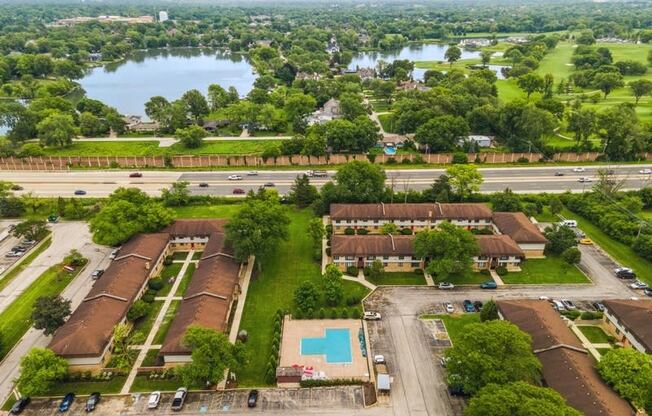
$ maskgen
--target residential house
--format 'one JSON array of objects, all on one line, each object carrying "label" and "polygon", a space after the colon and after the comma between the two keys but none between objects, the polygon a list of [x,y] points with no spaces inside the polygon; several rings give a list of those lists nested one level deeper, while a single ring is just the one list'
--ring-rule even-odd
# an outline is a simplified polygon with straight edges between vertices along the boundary
[{"label": "residential house", "polygon": [[475,147],[480,148],[490,148],[493,142],[491,137],[482,135],[470,135],[465,138],[459,140],[458,143],[459,146],[463,146],[468,143]]},{"label": "residential house", "polygon": [[503,234],[510,236],[512,240],[516,242],[527,258],[545,258],[544,250],[548,241],[536,225],[531,222],[523,212],[494,212],[492,218],[494,229],[496,233]]},{"label": "residential house", "polygon": [[368,68],[358,68],[356,72],[362,81],[368,80],[376,78],[376,70],[373,68],[366,67]]},{"label": "residential house", "polygon": [[421,83],[417,81],[412,80],[408,80],[406,81],[400,82],[398,86],[397,85],[397,90],[402,91],[412,90],[416,90],[422,92],[424,92],[430,90],[430,87],[428,87]]},{"label": "residential house", "polygon": [[483,38],[472,38],[468,39],[464,39],[460,41],[460,47],[470,49],[478,49],[483,47],[487,47],[491,45],[491,41],[489,39]]},{"label": "residential house", "polygon": [[332,98],[325,103],[324,103],[323,107],[316,111],[306,118],[307,125],[321,124],[341,117],[340,105],[338,100]]},{"label": "residential house", "polygon": [[652,354],[652,299],[645,300],[605,300],[603,303],[605,307],[603,318],[605,324],[609,331],[622,343],[626,346],[630,346],[641,352]]},{"label": "residential house", "polygon": [[213,133],[217,131],[221,127],[225,127],[229,125],[230,124],[230,120],[222,119],[220,120],[215,120],[205,121],[202,126],[207,132]]},{"label": "residential house", "polygon": [[322,79],[322,75],[318,73],[314,72],[298,72],[295,77],[295,80],[299,81],[308,80],[313,80],[318,81]]},{"label": "residential house", "polygon": [[531,336],[533,352],[542,364],[541,373],[543,377],[544,386],[554,389],[573,407],[587,416],[634,416],[634,409],[623,399],[616,394],[600,377],[595,367],[595,361],[547,300],[500,300],[496,302],[500,317],[509,321]]},{"label": "residential house", "polygon": [[125,123],[125,127],[127,131],[136,132],[156,132],[160,127],[159,123],[154,121],[147,122],[143,122],[140,116],[131,115],[122,116]]}]

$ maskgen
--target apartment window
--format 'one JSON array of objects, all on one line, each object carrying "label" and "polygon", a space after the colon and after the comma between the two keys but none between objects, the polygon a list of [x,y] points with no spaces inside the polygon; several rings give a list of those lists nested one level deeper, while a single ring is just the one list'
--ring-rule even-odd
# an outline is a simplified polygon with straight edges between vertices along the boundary
[{"label": "apartment window", "polygon": [[508,260],[508,256],[502,256],[501,255],[500,260]]},{"label": "apartment window", "polygon": [[372,221],[375,223],[373,224],[378,224],[379,221],[377,220]]},{"label": "apartment window", "polygon": [[404,256],[399,256],[398,258],[399,260],[403,260],[404,258]]},{"label": "apartment window", "polygon": [[333,257],[335,261],[339,260],[339,256],[335,256]]},{"label": "apartment window", "polygon": [[420,266],[420,262],[416,261],[418,262],[414,262],[414,260],[411,264],[412,267],[417,268]]},{"label": "apartment window", "polygon": [[354,260],[354,256],[346,256],[345,259],[348,260]]},{"label": "apartment window", "polygon": [[367,260],[370,260],[372,261],[376,258],[374,256],[369,256],[368,255]]}]

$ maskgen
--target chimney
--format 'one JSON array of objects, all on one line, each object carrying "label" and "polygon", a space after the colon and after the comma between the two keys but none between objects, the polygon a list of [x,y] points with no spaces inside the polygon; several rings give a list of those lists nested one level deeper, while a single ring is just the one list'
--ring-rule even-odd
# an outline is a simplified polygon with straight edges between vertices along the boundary
[{"label": "chimney", "polygon": [[150,270],[150,263],[148,260],[145,264],[145,268],[146,270]]}]

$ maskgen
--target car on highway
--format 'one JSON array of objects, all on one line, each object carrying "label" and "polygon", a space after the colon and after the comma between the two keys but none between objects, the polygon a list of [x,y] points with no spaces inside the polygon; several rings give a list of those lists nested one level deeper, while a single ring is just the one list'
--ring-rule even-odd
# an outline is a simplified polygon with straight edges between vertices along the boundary
[{"label": "car on highway", "polygon": [[247,402],[247,406],[250,408],[255,408],[257,404],[258,397],[259,395],[258,390],[251,390],[248,395]]},{"label": "car on highway", "polygon": [[174,411],[181,411],[184,405],[186,397],[187,397],[187,390],[185,387],[181,387],[176,390],[176,391],[171,404],[171,410]]},{"label": "car on highway", "polygon": [[438,288],[440,289],[447,290],[454,289],[454,285],[452,283],[446,282],[441,282],[438,284]]},{"label": "car on highway", "polygon": [[586,170],[585,168],[581,167],[575,167],[577,168],[573,168],[573,172],[579,172],[577,173],[585,172]]},{"label": "car on highway", "polygon": [[142,173],[138,172],[134,172],[129,174],[129,177],[134,178],[141,178],[143,176]]},{"label": "car on highway", "polygon": [[463,305],[466,312],[470,313],[475,312],[475,308],[473,304],[469,299],[463,301]]},{"label": "car on highway", "polygon": [[652,169],[646,168],[647,169],[643,169],[638,172],[641,174],[649,175],[652,174]]},{"label": "car on highway", "polygon": [[374,356],[373,360],[374,364],[385,364],[386,362],[384,355],[378,354]]},{"label": "car on highway", "polygon": [[202,182],[198,184],[198,186],[204,188],[209,186],[209,184],[205,182]]},{"label": "car on highway", "polygon": [[97,269],[93,271],[91,275],[92,279],[95,280],[99,279],[103,274],[104,273],[104,269]]},{"label": "car on highway", "polygon": [[381,314],[377,312],[367,311],[366,311],[363,316],[364,320],[381,320],[382,318]]},{"label": "car on highway", "polygon": [[497,289],[497,286],[496,282],[491,280],[492,281],[487,281],[483,282],[480,286],[481,289]]},{"label": "car on highway", "polygon": [[275,184],[272,182],[267,182],[262,186],[267,187],[275,187]]},{"label": "car on highway", "polygon": [[635,289],[644,289],[648,288],[648,285],[645,283],[637,279],[637,280],[629,285],[630,288]]},{"label": "car on highway", "polygon": [[455,309],[454,310],[454,305],[450,302],[444,302],[443,304],[444,308],[447,313],[453,313]]},{"label": "car on highway", "polygon": [[71,392],[68,392],[64,397],[61,402],[59,406],[59,412],[67,412],[70,408],[75,398],[75,393]]},{"label": "car on highway", "polygon": [[578,180],[578,182],[583,183],[588,183],[592,182],[592,179],[588,177],[580,177]]},{"label": "car on highway", "polygon": [[228,180],[234,181],[238,181],[243,179],[244,178],[240,175],[234,174],[228,176]]},{"label": "car on highway", "polygon": [[559,176],[563,176],[566,175],[562,172],[559,171],[555,172],[554,176],[561,177]]},{"label": "car on highway", "polygon": [[14,403],[10,410],[10,414],[17,415],[23,412],[27,406],[28,406],[31,401],[31,397],[21,397],[19,400]]},{"label": "car on highway", "polygon": [[101,398],[101,394],[98,392],[93,392],[89,397],[87,400],[85,407],[86,412],[90,412],[94,411]]},{"label": "car on highway", "polygon": [[480,312],[483,306],[483,303],[480,301],[474,301],[473,304],[474,307],[476,312]]},{"label": "car on highway", "polygon": [[575,305],[572,301],[567,299],[562,299],[561,302],[567,310],[573,310],[577,309]]},{"label": "car on highway", "polygon": [[161,396],[161,392],[159,391],[155,391],[149,394],[147,408],[150,409],[156,409],[158,406],[160,402]]},{"label": "car on highway", "polygon": [[243,190],[245,189],[238,188],[234,188],[232,192],[235,195],[239,195],[247,193]]},{"label": "car on highway", "polygon": [[579,240],[579,244],[584,245],[593,245],[593,241],[591,239],[587,238],[583,238]]},{"label": "car on highway", "polygon": [[74,195],[81,196],[81,195],[85,195],[88,193],[84,190],[79,189],[74,191]]},{"label": "car on highway", "polygon": [[248,171],[247,174],[247,176],[258,176],[258,171]]}]

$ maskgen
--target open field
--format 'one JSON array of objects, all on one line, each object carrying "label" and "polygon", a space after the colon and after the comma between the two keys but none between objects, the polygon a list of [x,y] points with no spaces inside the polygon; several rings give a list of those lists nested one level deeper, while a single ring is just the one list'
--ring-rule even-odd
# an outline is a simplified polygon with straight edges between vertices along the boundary
[{"label": "open field", "polygon": [[379,278],[375,278],[367,277],[366,280],[376,285],[425,285],[426,283],[423,272],[415,273],[417,272],[385,272]]},{"label": "open field", "polygon": [[480,323],[480,313],[465,313],[458,315],[424,315],[419,318],[424,319],[441,319],[444,323],[449,336],[453,344],[457,341],[463,332],[465,326],[475,323]]},{"label": "open field", "polygon": [[589,283],[588,278],[576,267],[566,263],[559,257],[549,256],[544,259],[530,259],[521,264],[521,272],[510,272],[501,278],[505,283],[512,284],[554,284]]},{"label": "open field", "polygon": [[231,205],[193,205],[173,208],[176,214],[177,218],[231,218],[240,208],[240,204],[233,204]]}]

